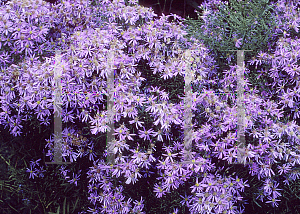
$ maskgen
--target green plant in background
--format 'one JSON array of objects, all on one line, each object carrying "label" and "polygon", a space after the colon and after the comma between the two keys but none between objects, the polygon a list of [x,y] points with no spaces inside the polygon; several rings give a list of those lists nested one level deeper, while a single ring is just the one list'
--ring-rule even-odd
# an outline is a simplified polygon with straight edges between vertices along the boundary
[{"label": "green plant in background", "polygon": [[[292,26],[288,17],[284,14],[286,9],[276,10],[276,3],[273,3],[268,0],[250,0],[246,1],[234,0],[228,0],[228,2],[212,1],[201,5],[204,14],[197,13],[199,19],[194,19],[188,18],[183,21],[186,27],[187,35],[183,36],[189,41],[196,39],[203,42],[210,50],[216,61],[218,66],[217,71],[217,79],[224,79],[223,71],[230,69],[229,65],[236,65],[236,52],[230,52],[225,50],[253,50],[244,52],[245,60],[245,66],[251,71],[244,76],[248,78],[252,85],[251,87],[263,91],[269,91],[273,89],[265,83],[273,81],[269,78],[257,78],[261,70],[267,69],[266,65],[261,66],[250,65],[249,61],[264,57],[260,56],[261,52],[270,53],[275,50],[276,44],[284,34],[290,34],[291,38],[299,37],[300,33],[295,31]],[[283,27],[290,25],[290,30]],[[219,2],[218,4],[211,2]],[[197,89],[197,86],[192,87]]]},{"label": "green plant in background", "polygon": [[274,4],[270,4],[268,0],[256,0],[248,1],[231,0],[222,4],[212,13],[208,12],[208,8],[202,5],[201,7],[204,11],[202,16],[197,12],[200,19],[196,20],[188,18],[183,22],[188,25],[187,33],[188,32],[187,38],[194,37],[200,41],[203,41],[206,46],[213,50],[215,54],[217,54],[218,58],[227,58],[228,51],[227,53],[222,50],[255,50],[250,54],[255,55],[259,51],[265,49],[272,36],[272,31],[276,26],[275,17],[271,15],[274,11]]}]

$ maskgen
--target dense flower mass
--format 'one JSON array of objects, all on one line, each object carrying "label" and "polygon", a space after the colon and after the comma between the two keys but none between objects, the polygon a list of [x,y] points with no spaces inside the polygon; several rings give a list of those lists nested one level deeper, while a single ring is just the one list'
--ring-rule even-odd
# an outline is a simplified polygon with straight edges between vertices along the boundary
[{"label": "dense flower mass", "polygon": [[[229,70],[222,70],[224,79],[217,78],[219,66],[208,48],[196,38],[187,41],[181,18],[173,14],[176,22],[168,23],[168,15],[154,20],[154,12],[137,5],[137,1],[114,0],[97,2],[96,6],[89,1],[62,1],[53,6],[41,0],[13,1],[1,6],[0,15],[1,52],[0,95],[0,123],[14,136],[20,136],[24,131],[23,122],[34,118],[49,127],[54,109],[54,75],[57,65],[55,50],[63,50],[60,64],[62,93],[62,122],[73,125],[63,128],[63,158],[75,162],[86,155],[91,163],[87,173],[91,206],[87,211],[93,213],[145,213],[144,206],[145,197],[135,201],[125,193],[124,189],[130,185],[134,185],[144,177],[150,177],[156,173],[156,180],[151,188],[156,197],[160,198],[177,190],[182,186],[186,186],[185,196],[180,195],[183,200],[177,205],[187,207],[190,213],[243,213],[245,201],[241,195],[251,186],[242,177],[224,174],[224,165],[233,164],[237,157],[236,137],[237,109],[235,90],[237,65],[229,65]],[[249,173],[262,181],[257,198],[274,207],[280,204],[281,190],[278,186],[299,178],[300,150],[300,127],[296,122],[300,115],[298,106],[300,97],[299,78],[299,39],[290,37],[291,31],[298,32],[299,14],[294,5],[279,1],[275,6],[277,26],[273,36],[282,34],[271,53],[262,51],[248,63],[257,67],[253,70],[245,69],[245,132],[247,141],[244,156]],[[114,165],[109,165],[104,161],[107,150],[100,156],[96,154],[94,138],[83,137],[82,125],[88,127],[91,135],[99,137],[109,131],[106,124],[109,113],[106,109],[106,100],[108,93],[108,74],[112,68],[114,72],[115,123],[114,132],[115,140],[108,142],[116,157]],[[179,102],[172,102],[170,93],[158,86],[148,86],[141,90],[142,84],[148,80],[140,63],[149,65],[151,73],[164,81],[185,77],[187,72],[192,73],[193,92],[177,95]],[[186,108],[192,110],[193,128],[189,135],[192,143],[191,160],[184,163],[184,125]],[[61,175],[70,183],[77,185],[81,178],[80,170],[75,174],[61,166]],[[27,169],[30,178],[43,177],[44,170],[36,160]],[[53,157],[54,137],[47,139],[48,156]],[[204,16],[213,13],[213,4],[208,4]],[[253,72],[257,73],[255,83],[250,77]],[[163,145],[159,155],[157,148],[161,141]],[[241,39],[234,42],[236,47],[241,46]],[[219,1],[211,1],[217,5],[225,6]],[[191,103],[186,107],[187,100]]]}]

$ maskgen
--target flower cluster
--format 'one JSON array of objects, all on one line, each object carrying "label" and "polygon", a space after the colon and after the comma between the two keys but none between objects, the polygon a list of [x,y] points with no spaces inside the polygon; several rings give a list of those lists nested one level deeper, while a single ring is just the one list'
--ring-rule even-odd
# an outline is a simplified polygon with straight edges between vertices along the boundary
[{"label": "flower cluster", "polygon": [[[237,113],[236,96],[225,92],[235,92],[237,66],[230,66],[229,70],[223,71],[224,79],[214,79],[218,66],[208,49],[198,40],[194,38],[189,41],[185,38],[186,33],[180,18],[174,15],[177,24],[168,22],[168,15],[152,21],[154,13],[138,5],[136,1],[130,1],[130,6],[126,5],[124,0],[102,1],[94,6],[83,0],[79,2],[63,1],[52,7],[44,2],[31,0],[22,2],[12,1],[1,7],[0,29],[2,57],[0,63],[3,69],[0,74],[0,125],[4,125],[15,136],[22,134],[22,121],[30,120],[29,115],[34,114],[40,123],[48,126],[54,109],[52,93],[55,89],[53,83],[56,62],[54,56],[44,57],[41,62],[36,56],[42,53],[42,48],[57,49],[64,48],[60,64],[62,73],[63,109],[62,121],[77,124],[63,129],[63,156],[73,162],[87,155],[93,164],[88,171],[90,195],[89,199],[94,206],[87,211],[93,213],[143,213],[144,199],[137,201],[125,197],[123,193],[125,185],[135,185],[140,178],[151,176],[150,167],[156,168],[158,175],[152,190],[158,198],[170,193],[185,183],[189,184],[192,194],[184,197],[182,204],[186,205],[191,213],[242,213],[243,207],[235,205],[243,199],[240,194],[249,186],[238,177],[234,178],[219,174],[216,160],[231,164],[237,159],[236,135]],[[298,38],[290,38],[288,32],[292,29],[297,30],[298,14],[293,4],[283,7],[281,0],[274,9],[279,13],[276,19],[285,18],[281,25],[286,27],[275,29],[284,29],[283,36],[278,42],[273,54],[261,52],[249,63],[260,67],[261,84],[254,88],[248,75],[253,71],[246,69],[245,94],[246,116],[245,132],[248,140],[243,157],[251,174],[264,182],[258,198],[277,207],[281,194],[278,184],[273,180],[279,176],[283,177],[285,184],[300,177],[299,171],[294,168],[300,164],[300,126],[293,120],[298,119],[299,87],[297,61],[299,57]],[[140,61],[146,61],[152,72],[164,80],[169,80],[178,76],[184,77],[187,71],[193,73],[193,83],[202,89],[185,95],[185,99],[191,101],[188,108],[192,110],[193,129],[189,134],[193,149],[189,154],[191,158],[189,163],[184,163],[184,120],[186,111],[182,95],[177,95],[182,100],[178,103],[172,103],[167,92],[159,87],[149,87],[143,92],[139,89],[143,81],[147,80],[138,65]],[[96,136],[107,132],[108,111],[104,110],[106,101],[105,97],[109,92],[107,80],[110,69],[114,69],[115,121],[120,126],[113,129],[115,140],[108,142],[117,158],[114,165],[108,165],[95,151],[95,142],[84,136],[78,124],[87,124],[91,134]],[[70,178],[68,169],[61,167],[61,173],[66,180],[76,185],[80,180],[80,170]],[[52,38],[46,41],[46,35],[51,26],[60,32],[60,43]],[[39,165],[34,161],[27,171],[31,178],[44,175],[34,167]],[[147,122],[141,117],[140,109],[147,113],[153,121],[150,128],[146,126]],[[52,136],[47,140],[48,156],[53,157],[53,140]],[[25,60],[18,62],[10,60],[11,53],[15,56],[25,54]],[[178,126],[180,137],[176,138],[170,127],[174,124]],[[156,147],[162,140],[163,146],[162,156],[156,155]],[[185,52],[188,48],[192,52],[188,64]],[[294,23],[288,29],[285,24],[295,17]],[[213,9],[208,5],[207,14],[212,13]],[[112,65],[109,59],[110,55],[115,57]],[[167,146],[167,141],[176,143]],[[287,116],[285,112],[294,112]],[[67,17],[78,17],[72,20]],[[142,143],[136,146],[135,141]]]}]

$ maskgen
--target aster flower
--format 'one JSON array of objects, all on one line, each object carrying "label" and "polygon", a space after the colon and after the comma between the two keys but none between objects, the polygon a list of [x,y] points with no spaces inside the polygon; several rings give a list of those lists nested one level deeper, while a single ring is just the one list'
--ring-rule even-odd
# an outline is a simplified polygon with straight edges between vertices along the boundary
[{"label": "aster flower", "polygon": [[97,206],[93,208],[88,207],[88,210],[86,210],[90,213],[95,214],[99,214],[99,212],[97,208]]},{"label": "aster flower", "polygon": [[6,35],[8,36],[2,36],[2,41],[4,42],[3,45],[3,46],[7,46],[6,45],[9,47],[11,47],[13,44],[13,39],[11,35]]},{"label": "aster flower", "polygon": [[[192,191],[191,190],[192,194],[194,192],[201,192],[203,189],[203,187],[208,187],[209,186],[210,187],[211,186],[211,182],[210,185],[210,186],[205,184],[201,184],[198,182],[198,178],[197,176],[195,184],[191,187]],[[209,189],[210,188],[207,189],[208,191]]]},{"label": "aster flower", "polygon": [[16,116],[16,115],[10,118],[11,122],[10,124],[9,124],[12,130],[11,129],[11,133],[15,136],[19,136],[18,135],[20,136],[21,132],[20,130],[21,130],[23,126],[21,125],[21,121],[22,117],[20,115]]},{"label": "aster flower", "polygon": [[289,178],[294,181],[300,178],[300,173],[299,169],[296,168],[296,169],[291,170],[290,175],[289,173]]},{"label": "aster flower", "polygon": [[270,196],[268,196],[269,201],[266,201],[266,203],[271,203],[272,207],[278,207],[278,203],[276,202],[281,201],[277,199]]},{"label": "aster flower", "polygon": [[126,142],[126,140],[117,140],[119,141],[115,141],[114,150],[113,148],[114,154],[117,154],[119,151],[120,155],[124,150],[125,149],[129,150],[129,146]]},{"label": "aster flower", "polygon": [[291,169],[290,165],[288,164],[283,164],[282,166],[278,166],[280,176],[282,174],[287,174]]},{"label": "aster flower", "polygon": [[94,48],[90,45],[89,45],[81,51],[79,52],[79,56],[82,57],[88,58],[89,57],[93,57],[94,53],[96,49]]},{"label": "aster flower", "polygon": [[1,55],[0,56],[0,64],[4,64],[4,66],[8,65],[6,64],[10,62],[10,58],[11,54],[10,55],[7,51],[3,51]]},{"label": "aster flower", "polygon": [[272,193],[271,194],[272,198],[277,198],[281,196],[281,193],[279,191],[283,189],[279,189],[277,188],[279,184],[280,183],[276,183],[272,188]]},{"label": "aster flower", "polygon": [[173,158],[177,157],[178,153],[174,153],[173,155],[170,148],[165,148],[167,153],[168,154],[164,154],[162,155],[168,157],[166,158],[166,162],[172,162],[173,164],[174,160]]},{"label": "aster flower", "polygon": [[[20,54],[21,52],[18,46],[14,43],[12,47],[11,48],[11,54],[16,55]],[[1,44],[0,47],[1,49]]]},{"label": "aster flower", "polygon": [[284,70],[292,77],[296,76],[294,75],[299,75],[299,73],[300,69],[298,65],[295,64],[295,62],[291,64],[289,64],[285,67],[282,69]]},{"label": "aster flower", "polygon": [[189,202],[191,201],[192,197],[191,195],[187,195],[186,192],[184,196],[180,195],[180,196],[183,200],[180,202],[182,206],[185,206],[190,207],[190,203]]},{"label": "aster flower", "polygon": [[74,183],[77,187],[77,180],[78,182],[80,175],[80,173],[81,169],[78,174],[74,175],[74,172],[73,174],[73,178],[71,180],[67,181],[71,184]]},{"label": "aster flower", "polygon": [[135,123],[137,129],[139,129],[139,127],[143,127],[142,123],[143,124],[145,123],[141,121],[139,121],[140,118],[139,117],[135,117],[134,120],[129,121],[130,125],[131,124]]},{"label": "aster flower", "polygon": [[33,166],[31,166],[30,169],[26,168],[27,170],[25,171],[30,173],[29,178],[35,179],[33,178],[36,177],[37,177],[37,171],[35,168],[33,171]]},{"label": "aster flower", "polygon": [[91,195],[87,198],[91,201],[92,204],[93,202],[94,206],[98,200],[98,198],[101,196],[97,196],[99,195],[95,192],[93,192],[89,194]]},{"label": "aster flower", "polygon": [[300,118],[300,114],[298,102],[292,110],[293,114],[293,118],[294,120]]},{"label": "aster flower", "polygon": [[174,208],[172,213],[169,214],[177,214],[178,212],[178,208]]},{"label": "aster flower", "polygon": [[94,157],[96,157],[96,154],[94,150],[93,151],[94,144],[92,143],[88,146],[88,150],[86,151],[88,151],[89,159],[90,161],[94,161]]},{"label": "aster flower", "polygon": [[208,204],[208,201],[203,201],[205,200],[201,197],[197,198],[199,197],[193,197],[192,200],[193,201],[195,202],[192,204],[191,204],[190,208],[193,213],[195,212],[197,213],[201,213],[203,212],[203,208],[205,208],[204,204],[206,204],[204,203]]},{"label": "aster flower", "polygon": [[237,39],[235,43],[235,46],[238,48],[240,48],[242,44],[242,38],[238,39]]},{"label": "aster flower", "polygon": [[33,47],[34,49],[33,42],[31,41],[25,40],[24,43],[25,56],[27,56],[33,53]]},{"label": "aster flower", "polygon": [[165,196],[165,192],[158,184],[154,184],[154,192],[156,193],[156,197],[159,198],[161,198],[164,194]]},{"label": "aster flower", "polygon": [[125,136],[128,130],[129,132],[129,130],[124,124],[124,122],[119,128],[115,129],[115,133],[112,135],[114,135],[118,136],[120,140],[124,140],[125,138]]},{"label": "aster flower", "polygon": [[140,201],[136,200],[133,202],[134,204],[135,209],[140,210],[142,210],[144,206],[143,201],[144,203],[143,197],[142,199],[142,195]]},{"label": "aster flower", "polygon": [[70,122],[74,123],[73,110],[70,111],[65,113],[64,117],[62,119],[63,122],[67,122],[72,121]]},{"label": "aster flower", "polygon": [[145,127],[143,127],[144,131],[138,130],[139,134],[139,137],[144,139],[144,140],[148,139],[146,140],[150,140],[150,135],[153,136],[153,129],[152,128],[148,130],[145,130]]},{"label": "aster flower", "polygon": [[67,167],[62,165],[60,169],[59,168],[60,173],[64,176],[65,179],[69,179],[71,177],[67,176],[68,171],[69,172],[71,171],[65,168]]},{"label": "aster flower", "polygon": [[[44,26],[40,26],[39,29],[39,30],[36,35],[36,41],[40,43],[42,43],[46,41],[46,38],[45,37],[49,31],[49,30],[48,28]],[[43,48],[44,46],[44,44],[40,44],[42,45]]]},{"label": "aster flower", "polygon": [[251,163],[253,164],[249,165],[249,169],[251,174],[251,176],[253,176],[258,173],[259,169],[257,164],[255,163]]},{"label": "aster flower", "polygon": [[257,194],[256,192],[257,196],[256,199],[259,199],[262,203],[265,197],[264,190],[261,188]]},{"label": "aster flower", "polygon": [[147,170],[142,169],[141,172],[144,173],[143,176],[144,178],[151,177],[152,173],[153,174],[155,173],[151,171],[152,170],[146,169]]},{"label": "aster flower", "polygon": [[30,161],[30,163],[33,167],[38,166],[39,166],[39,161],[42,159],[39,159],[35,161]]}]

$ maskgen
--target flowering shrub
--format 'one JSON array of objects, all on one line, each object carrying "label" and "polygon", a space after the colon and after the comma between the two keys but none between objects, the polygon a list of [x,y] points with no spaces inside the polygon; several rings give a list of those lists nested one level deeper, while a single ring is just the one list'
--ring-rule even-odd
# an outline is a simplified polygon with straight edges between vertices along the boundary
[{"label": "flowering shrub", "polygon": [[[236,114],[236,99],[234,95],[226,94],[216,94],[216,92],[234,92],[236,66],[230,65],[230,70],[222,70],[224,78],[216,79],[219,68],[209,49],[196,38],[187,39],[181,19],[175,15],[176,23],[169,23],[164,15],[159,19],[153,20],[155,13],[137,5],[136,1],[89,1],[76,2],[68,1],[52,6],[41,1],[36,1],[36,12],[32,13],[33,0],[21,4],[15,1],[1,7],[2,13],[1,28],[3,57],[0,77],[1,111],[0,124],[14,136],[20,136],[24,129],[23,122],[34,119],[44,126],[52,125],[53,103],[52,92],[55,88],[52,83],[55,63],[54,55],[46,56],[42,49],[64,49],[61,65],[62,72],[63,110],[62,120],[66,125],[63,130],[63,154],[65,161],[68,156],[71,162],[78,162],[88,157],[89,169],[86,173],[89,180],[89,199],[92,205],[87,211],[94,213],[145,213],[145,196],[134,199],[125,192],[138,185],[141,180],[148,179],[148,186],[158,199],[185,188],[182,204],[192,213],[234,213],[243,212],[244,201],[242,195],[250,186],[247,181],[238,175],[234,178],[228,172],[229,164],[233,163],[237,155],[235,129],[237,121]],[[299,150],[300,128],[294,120],[298,118],[297,105],[299,96],[297,58],[298,60],[297,39],[290,39],[286,29],[277,44],[274,55],[262,52],[248,63],[257,65],[261,73],[258,78],[264,77],[259,87],[251,88],[252,82],[246,78],[246,134],[247,145],[245,157],[248,163],[243,169],[249,169],[249,175],[257,177],[261,182],[259,199],[276,207],[282,195],[278,186],[298,179]],[[108,114],[106,107],[108,61],[108,53],[114,53],[115,90],[115,134],[116,140],[109,143],[117,157],[114,165],[107,165],[104,160],[107,152],[105,146],[106,118]],[[193,130],[190,134],[193,146],[191,163],[177,163],[183,161],[183,143],[184,99],[190,99],[193,122]],[[170,99],[173,88],[177,87],[176,77],[181,81],[188,69],[194,75],[193,84],[199,89],[188,95],[179,90],[176,99]],[[80,181],[80,169],[69,176],[70,170],[65,167],[60,168],[62,177],[77,186]],[[30,178],[43,177],[44,171],[37,162],[33,162],[27,170]],[[288,10],[284,11],[281,2],[274,8],[288,20],[281,25],[289,21]],[[52,157],[54,138],[47,139],[48,156]],[[174,210],[188,211],[178,203]],[[192,58],[187,60],[186,50],[190,50]],[[59,33],[55,36],[49,32],[49,28]],[[151,85],[151,79],[157,79],[156,86]],[[268,73],[267,62],[273,65]],[[294,14],[293,5],[287,6]],[[254,71],[246,69],[246,75]],[[289,62],[287,56],[294,56]],[[280,90],[274,91],[274,86]],[[56,37],[60,37],[59,43]]]}]

